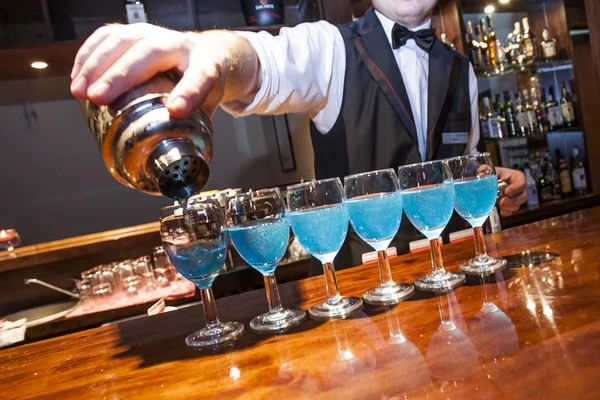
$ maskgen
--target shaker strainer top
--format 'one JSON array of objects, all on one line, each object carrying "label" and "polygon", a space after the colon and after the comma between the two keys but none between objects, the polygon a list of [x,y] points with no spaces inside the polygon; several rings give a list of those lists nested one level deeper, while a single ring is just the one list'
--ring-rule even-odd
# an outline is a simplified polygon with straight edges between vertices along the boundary
[{"label": "shaker strainer top", "polygon": [[160,146],[156,148],[147,161],[152,164],[152,169],[155,181],[161,193],[168,197],[178,199],[185,199],[199,192],[208,178],[209,170],[208,164],[201,153],[197,149],[193,142],[183,139],[164,140]]}]

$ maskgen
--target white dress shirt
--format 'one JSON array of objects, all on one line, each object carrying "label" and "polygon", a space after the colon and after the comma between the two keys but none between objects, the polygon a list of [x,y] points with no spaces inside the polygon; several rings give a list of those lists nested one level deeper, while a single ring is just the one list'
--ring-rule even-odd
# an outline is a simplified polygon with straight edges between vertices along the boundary
[{"label": "white dress shirt", "polygon": [[[260,60],[262,81],[260,89],[251,104],[241,104],[237,102],[222,105],[224,109],[235,115],[262,114],[279,114],[293,112],[308,111],[317,129],[323,134],[327,134],[333,126],[341,111],[344,89],[346,58],[344,41],[337,27],[325,21],[311,23],[304,23],[292,28],[282,28],[278,37],[265,32],[236,32],[248,39],[256,51]],[[427,121],[429,54],[418,47],[413,39],[409,39],[405,45],[393,51],[404,82],[415,122],[418,140],[418,147],[423,160],[425,160],[427,137]],[[471,105],[471,129],[465,153],[475,152],[480,134],[478,115],[478,97],[477,80],[471,65],[469,71],[469,86]],[[394,22],[376,11],[391,46]],[[413,30],[430,28],[431,20]]]}]

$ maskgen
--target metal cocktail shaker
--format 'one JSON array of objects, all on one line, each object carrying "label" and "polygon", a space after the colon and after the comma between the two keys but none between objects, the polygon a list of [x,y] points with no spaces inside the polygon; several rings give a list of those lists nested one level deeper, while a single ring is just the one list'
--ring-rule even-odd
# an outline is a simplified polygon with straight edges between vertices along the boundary
[{"label": "metal cocktail shaker", "polygon": [[152,79],[129,90],[109,106],[99,106],[87,100],[81,102],[82,111],[88,126],[95,138],[107,168],[114,178],[123,184],[149,194],[156,195],[161,194],[174,199],[184,199],[200,192],[208,180],[209,174],[209,166],[212,156],[212,126],[209,116],[200,108],[191,117],[184,119],[171,118],[165,105],[169,94],[176,84],[179,78],[175,72],[156,74]]}]

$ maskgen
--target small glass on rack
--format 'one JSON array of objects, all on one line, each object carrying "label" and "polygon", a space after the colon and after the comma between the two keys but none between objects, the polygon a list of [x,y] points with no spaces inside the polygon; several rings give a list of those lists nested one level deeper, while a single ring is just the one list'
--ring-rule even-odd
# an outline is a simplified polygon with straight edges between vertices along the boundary
[{"label": "small glass on rack", "polygon": [[162,239],[165,250],[172,265],[187,279],[193,282],[200,290],[205,316],[206,324],[204,328],[189,335],[186,339],[187,346],[195,349],[214,348],[229,344],[242,335],[244,328],[242,324],[237,322],[221,322],[217,316],[216,304],[212,290],[212,283],[218,275],[224,263],[228,240],[228,236],[225,225],[225,215],[217,202],[213,200],[200,201],[192,196],[184,207],[178,204],[166,207],[161,210],[160,222]]},{"label": "small glass on rack", "polygon": [[287,187],[287,198],[290,222],[294,233],[303,247],[323,264],[328,299],[322,303],[314,305],[308,310],[311,317],[318,320],[341,319],[348,318],[362,310],[362,299],[355,297],[344,297],[340,295],[333,261],[343,244],[348,228],[348,215],[344,202],[344,191],[339,178],[322,180],[302,183]]},{"label": "small glass on rack", "polygon": [[452,158],[448,160],[453,176],[455,192],[455,209],[474,229],[476,256],[472,259],[460,265],[461,270],[467,274],[475,275],[488,274],[504,269],[507,264],[506,259],[490,257],[487,253],[483,230],[483,224],[489,216],[495,205],[498,193],[498,180],[494,166],[489,153],[483,153]]},{"label": "small glass on rack", "polygon": [[4,230],[0,230],[0,250],[6,250],[8,253],[8,258],[14,258],[18,256],[14,251],[16,247],[18,247],[21,243],[21,239],[19,233],[14,229],[8,229]]},{"label": "small glass on rack", "polygon": [[298,325],[305,319],[306,315],[305,311],[297,309],[285,309],[282,305],[275,275],[275,270],[285,254],[289,239],[290,225],[286,215],[286,207],[278,188],[238,194],[227,198],[226,205],[227,224],[231,241],[243,259],[251,266],[263,275],[269,306],[269,312],[256,317],[249,323],[252,330],[260,332],[264,331],[281,332]]},{"label": "small glass on rack", "polygon": [[411,223],[430,241],[432,264],[432,273],[418,279],[414,284],[420,289],[426,291],[448,291],[460,285],[465,281],[464,273],[446,271],[443,263],[440,245],[438,239],[452,216],[454,205],[455,195],[451,172],[448,163],[443,160],[400,166],[398,174],[400,189],[402,191],[404,210]]},{"label": "small glass on rack", "polygon": [[380,286],[367,290],[363,295],[363,300],[369,304],[380,305],[393,304],[409,297],[414,293],[414,288],[410,283],[394,283],[386,250],[399,229],[402,218],[402,199],[398,186],[397,176],[393,169],[378,170],[344,177],[344,186],[346,197],[346,203],[351,224],[357,234],[377,252],[379,263]]}]

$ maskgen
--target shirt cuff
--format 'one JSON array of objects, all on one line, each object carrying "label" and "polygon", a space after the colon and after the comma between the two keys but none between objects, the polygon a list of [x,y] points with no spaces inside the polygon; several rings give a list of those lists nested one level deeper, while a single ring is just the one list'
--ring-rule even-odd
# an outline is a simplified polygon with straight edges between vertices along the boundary
[{"label": "shirt cuff", "polygon": [[260,63],[261,83],[259,90],[250,104],[239,100],[221,104],[222,109],[235,116],[243,116],[253,114],[263,110],[269,101],[269,95],[273,86],[273,75],[271,69],[271,64],[263,42],[269,40],[263,36],[267,35],[272,39],[272,35],[267,32],[257,32],[259,33],[240,31],[235,31],[235,33],[247,39],[253,47],[258,57]]}]

